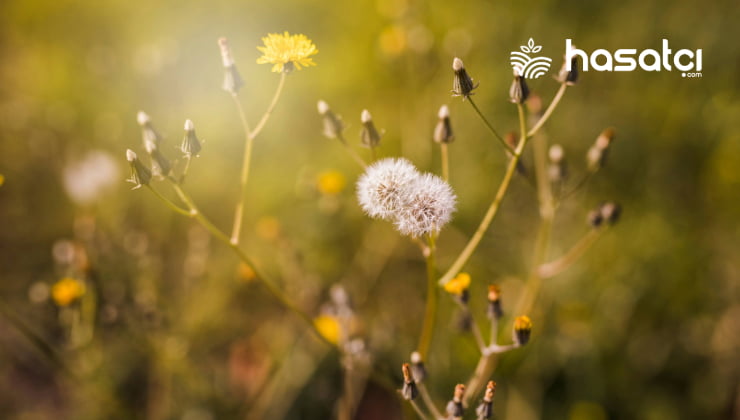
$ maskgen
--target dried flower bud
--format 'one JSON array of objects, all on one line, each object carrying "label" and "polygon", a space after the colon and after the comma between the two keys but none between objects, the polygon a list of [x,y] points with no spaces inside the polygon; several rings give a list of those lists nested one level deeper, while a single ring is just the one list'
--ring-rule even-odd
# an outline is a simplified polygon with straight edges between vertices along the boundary
[{"label": "dried flower bud", "polygon": [[529,90],[524,77],[517,74],[516,73],[509,92],[510,98],[510,102],[518,104],[524,104],[529,96]]},{"label": "dried flower bud", "polygon": [[407,362],[402,365],[402,371],[404,379],[404,383],[401,392],[402,397],[407,400],[414,400],[418,395],[418,389],[411,373],[410,366]]},{"label": "dried flower bud", "polygon": [[600,210],[601,210],[599,206],[599,208],[592,210],[588,213],[587,220],[590,226],[594,228],[597,228],[601,226],[603,222],[603,217]]},{"label": "dried flower bud", "polygon": [[133,189],[137,189],[144,185],[148,185],[149,181],[150,181],[152,176],[151,171],[142,164],[135,153],[131,149],[127,149],[126,156],[131,168],[131,177],[127,181],[136,185]]},{"label": "dried flower bud", "polygon": [[564,61],[562,66],[558,74],[555,78],[558,82],[563,83],[569,86],[572,86],[576,84],[578,79],[579,74],[578,67],[578,59],[576,55],[571,58],[571,68],[570,72],[567,68],[567,61]]},{"label": "dried flower bud", "polygon": [[613,225],[618,221],[621,214],[621,207],[618,203],[612,202],[606,202],[601,205],[600,209],[600,213],[603,218],[609,225]]},{"label": "dried flower bud", "polygon": [[477,418],[479,420],[486,420],[491,418],[493,414],[493,399],[495,392],[495,387],[496,385],[494,381],[489,381],[486,388],[483,400],[476,410]]},{"label": "dried flower bud", "polygon": [[455,388],[452,400],[447,404],[446,409],[448,416],[454,419],[458,419],[462,418],[464,414],[464,410],[462,402],[463,400],[465,389],[465,385],[461,384],[457,384]]},{"label": "dried flower bud", "polygon": [[548,155],[550,163],[548,169],[548,175],[551,182],[556,183],[564,181],[567,176],[567,166],[563,149],[559,144],[554,144],[549,148]]},{"label": "dried flower bud", "polygon": [[410,357],[411,361],[411,371],[413,375],[414,380],[419,383],[423,382],[427,376],[427,371],[425,367],[424,363],[419,352],[413,352]]},{"label": "dried flower bud", "polygon": [[224,80],[222,86],[223,89],[233,95],[237,94],[239,89],[245,84],[236,67],[227,39],[222,37],[217,40],[220,48],[223,66],[224,66]]},{"label": "dried flower bud", "polygon": [[519,346],[523,346],[527,344],[530,338],[532,327],[532,323],[529,317],[525,316],[520,316],[515,319],[514,323],[513,334],[513,341]]},{"label": "dried flower bud", "polygon": [[587,153],[587,162],[589,170],[593,172],[597,171],[605,165],[610,146],[615,136],[615,130],[612,128],[607,128],[598,136],[595,142]]},{"label": "dried flower bud", "polygon": [[452,89],[453,96],[462,96],[464,101],[468,97],[474,94],[472,91],[479,86],[477,84],[473,84],[473,79],[468,74],[461,59],[455,57],[453,60],[453,67],[454,72],[453,91]]},{"label": "dried flower bud", "polygon": [[530,115],[534,116],[538,118],[542,115],[543,107],[542,99],[539,95],[535,94],[531,94],[527,103],[527,108],[530,114]]},{"label": "dried flower bud", "polygon": [[152,173],[155,175],[165,177],[171,172],[172,166],[168,159],[159,151],[159,149],[155,143],[146,143],[146,149],[150,156],[152,160]]},{"label": "dried flower bud", "polygon": [[137,112],[137,123],[141,126],[142,130],[142,137],[143,143],[146,148],[150,143],[156,146],[160,144],[162,137],[154,128],[151,122],[149,115],[142,111]]},{"label": "dried flower bud", "polygon": [[196,135],[193,122],[190,119],[186,120],[184,125],[185,135],[181,144],[180,148],[183,154],[188,157],[197,156],[201,149],[201,144]]},{"label": "dried flower bud", "polygon": [[369,148],[373,148],[378,146],[381,139],[381,135],[376,128],[373,122],[372,117],[369,111],[365,109],[361,114],[361,121],[363,127],[360,134],[362,145]]},{"label": "dried flower bud", "polygon": [[454,137],[451,126],[449,115],[449,110],[447,105],[442,105],[439,110],[438,115],[439,119],[436,126],[435,126],[433,138],[435,142],[440,143],[449,143],[453,141]]},{"label": "dried flower bud", "polygon": [[330,109],[328,104],[324,100],[319,100],[317,104],[318,112],[322,116],[323,130],[323,134],[328,138],[332,139],[337,138],[344,142],[343,136],[341,134],[344,129],[344,125],[340,117],[334,114]]},{"label": "dried flower bud", "polygon": [[502,318],[503,314],[502,306],[501,301],[501,291],[499,286],[491,284],[488,289],[488,294],[487,296],[488,300],[487,317],[492,320],[498,320]]}]

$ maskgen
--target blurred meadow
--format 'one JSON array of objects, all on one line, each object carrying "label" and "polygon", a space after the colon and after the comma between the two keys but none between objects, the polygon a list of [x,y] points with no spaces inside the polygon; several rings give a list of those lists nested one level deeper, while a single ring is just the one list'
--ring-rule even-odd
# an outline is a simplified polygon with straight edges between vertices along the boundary
[{"label": "blurred meadow", "polygon": [[[145,188],[131,191],[126,149],[146,157],[136,116],[143,109],[163,136],[162,153],[176,159],[185,119],[192,119],[204,150],[193,161],[184,185],[207,217],[228,233],[237,199],[244,137],[233,101],[221,87],[223,72],[217,38],[227,37],[245,84],[239,95],[252,125],[263,115],[281,76],[257,62],[262,36],[285,31],[306,34],[317,46],[316,66],[288,73],[283,96],[255,142],[241,248],[307,315],[324,320],[323,331],[335,335],[326,307],[340,284],[355,310],[351,330],[362,342],[373,367],[356,400],[358,419],[417,418],[395,391],[403,385],[400,367],[417,345],[426,292],[424,259],[416,245],[386,222],[365,217],[355,197],[355,182],[363,172],[337,140],[324,138],[316,101],[324,99],[345,123],[348,144],[369,161],[371,152],[360,147],[360,112],[367,108],[384,134],[377,152],[380,157],[405,156],[423,171],[440,173],[440,151],[432,136],[440,105],[448,104],[456,140],[450,144],[450,183],[458,198],[458,211],[438,239],[438,272],[444,273],[476,229],[503,176],[508,157],[465,101],[451,97],[453,57],[460,57],[479,86],[473,99],[501,133],[518,130],[517,107],[507,101],[512,75],[508,54],[532,37],[553,60],[552,73],[528,83],[547,105],[560,86],[552,77],[560,67],[566,37],[582,49],[655,48],[666,38],[673,49],[703,49],[703,78],[682,78],[679,72],[582,72],[541,131],[550,143],[562,144],[572,181],[585,172],[585,155],[601,131],[612,126],[617,131],[605,167],[558,206],[547,261],[561,256],[589,231],[587,213],[605,199],[621,203],[623,214],[571,268],[543,282],[530,315],[533,325],[530,344],[497,357],[494,411],[497,419],[651,420],[740,418],[740,45],[740,10],[736,1],[521,1],[517,2],[381,0],[163,1],[5,0],[0,5],[0,419],[320,419],[336,417],[343,392],[343,357],[315,337],[302,320],[275,300],[235,254],[192,219],[173,213]],[[514,309],[530,272],[539,222],[537,193],[523,176],[515,175],[499,213],[464,270],[471,274],[470,308],[483,326],[488,283],[500,284],[505,315],[500,336],[508,343]],[[441,408],[473,371],[480,356],[471,335],[458,329],[458,308],[441,288],[437,327],[427,361],[429,389]],[[166,183],[151,181],[164,196],[178,200]],[[534,162],[530,146],[521,158],[526,165]],[[476,395],[466,418],[475,418]]]}]

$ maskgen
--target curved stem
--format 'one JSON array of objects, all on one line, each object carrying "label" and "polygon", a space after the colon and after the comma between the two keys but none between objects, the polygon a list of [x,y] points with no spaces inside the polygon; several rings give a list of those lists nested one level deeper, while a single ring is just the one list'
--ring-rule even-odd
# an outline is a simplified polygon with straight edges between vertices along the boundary
[{"label": "curved stem", "polygon": [[147,188],[159,199],[166,204],[169,208],[178,213],[186,216],[190,216],[190,211],[182,208],[178,206],[160,193],[150,185],[146,185]]},{"label": "curved stem", "polygon": [[514,174],[522,152],[527,142],[528,137],[523,134],[526,132],[523,110],[520,104],[519,111],[520,126],[522,134],[520,138],[519,143],[509,162],[503,179],[492,202],[489,207],[485,215],[474,234],[448,270],[438,281],[438,284],[443,285],[450,281],[463,267],[467,262],[479,244],[488,228],[495,217],[505,196]]},{"label": "curved stem", "polygon": [[428,390],[423,382],[418,382],[417,387],[422,398],[422,399],[431,413],[434,419],[441,419],[445,417],[441,413],[436,406]]},{"label": "curved stem", "polygon": [[247,195],[247,185],[249,177],[253,144],[255,138],[259,134],[269,118],[277,103],[282,92],[286,77],[286,73],[283,72],[272,100],[267,109],[258,123],[254,130],[250,131],[243,108],[236,95],[232,95],[236,107],[238,111],[245,135],[245,144],[240,181],[240,198],[236,206],[232,231],[230,241],[235,244],[239,243],[240,235]]},{"label": "curved stem", "polygon": [[508,144],[506,142],[498,133],[487,119],[480,110],[472,99],[472,97],[467,97],[468,101],[472,106],[478,115],[492,134],[499,140],[506,150],[513,154],[515,153],[515,150]]},{"label": "curved stem", "polygon": [[367,163],[365,161],[349,144],[346,140],[341,132],[337,134],[337,138],[340,142],[345,148],[349,154],[363,169],[367,167]]},{"label": "curved stem", "polygon": [[434,235],[430,234],[428,240],[429,253],[426,257],[427,279],[427,293],[425,314],[423,322],[422,330],[419,341],[418,349],[422,360],[426,360],[433,335],[436,318],[436,313],[438,290],[435,284],[436,275],[435,260],[436,249]]},{"label": "curved stem", "polygon": [[442,171],[442,176],[445,181],[449,182],[449,162],[448,143],[441,143],[440,146],[441,153]]},{"label": "curved stem", "polygon": [[231,242],[228,236],[224,233],[199,211],[192,199],[177,183],[172,182],[173,187],[178,195],[189,209],[187,216],[195,219],[216,238],[231,248],[241,261],[250,266],[255,273],[256,277],[274,298],[286,308],[295,314],[309,326],[311,331],[322,341],[331,347],[336,349],[336,345],[324,337],[317,329],[311,317],[303,311],[284,294],[280,288],[270,281],[259,271],[257,267],[238,245]]},{"label": "curved stem", "polygon": [[556,107],[562,98],[567,87],[567,83],[562,83],[559,89],[548,107],[542,116],[537,122],[531,130],[527,132],[527,136],[530,137],[537,133],[539,130],[549,118]]},{"label": "curved stem", "polygon": [[554,261],[540,265],[537,269],[539,277],[543,279],[553,277],[559,274],[574,264],[578,259],[584,255],[587,250],[591,247],[604,231],[603,229],[591,229],[588,233],[581,238],[574,246],[561,257]]},{"label": "curved stem", "polygon": [[420,419],[424,420],[428,420],[428,416],[422,411],[417,402],[413,400],[409,400],[410,403],[413,408]]}]

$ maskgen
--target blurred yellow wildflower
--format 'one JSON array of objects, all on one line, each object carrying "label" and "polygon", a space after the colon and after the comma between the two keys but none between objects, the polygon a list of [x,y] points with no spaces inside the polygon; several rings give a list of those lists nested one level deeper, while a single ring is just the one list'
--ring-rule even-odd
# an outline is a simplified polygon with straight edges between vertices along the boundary
[{"label": "blurred yellow wildflower", "polygon": [[314,324],[319,333],[328,341],[336,345],[339,343],[340,330],[340,326],[338,320],[334,317],[327,315],[320,315],[314,319]]},{"label": "blurred yellow wildflower", "polygon": [[58,306],[63,307],[67,306],[84,295],[85,293],[85,285],[80,281],[70,277],[65,277],[53,284],[51,291],[52,299]]},{"label": "blurred yellow wildflower", "polygon": [[527,330],[531,330],[532,328],[532,324],[531,320],[528,316],[522,315],[524,316],[519,316],[515,319],[514,324],[514,329],[518,331]]},{"label": "blurred yellow wildflower", "polygon": [[270,216],[266,216],[259,219],[256,224],[255,229],[257,235],[264,239],[272,241],[276,240],[280,236],[281,230],[281,225],[278,219],[274,217]]},{"label": "blurred yellow wildflower", "polygon": [[319,53],[314,43],[303,34],[291,35],[286,31],[284,34],[270,34],[262,39],[264,46],[256,48],[264,54],[256,60],[258,64],[273,64],[272,72],[291,72],[294,68],[300,70],[302,66],[307,67],[316,65],[310,56]]},{"label": "blurred yellow wildflower", "polygon": [[3,174],[0,174],[0,186],[2,186],[4,184],[5,178]]},{"label": "blurred yellow wildflower", "polygon": [[333,170],[325,171],[319,174],[317,181],[317,188],[319,192],[325,195],[337,195],[343,190],[346,184],[346,180],[344,176],[341,172]]},{"label": "blurred yellow wildflower", "polygon": [[239,279],[247,283],[252,281],[257,278],[256,274],[253,268],[245,263],[240,263],[238,269]]},{"label": "blurred yellow wildflower", "polygon": [[445,284],[444,288],[448,293],[459,296],[463,294],[469,287],[471,282],[471,276],[467,273],[461,272],[454,278]]}]

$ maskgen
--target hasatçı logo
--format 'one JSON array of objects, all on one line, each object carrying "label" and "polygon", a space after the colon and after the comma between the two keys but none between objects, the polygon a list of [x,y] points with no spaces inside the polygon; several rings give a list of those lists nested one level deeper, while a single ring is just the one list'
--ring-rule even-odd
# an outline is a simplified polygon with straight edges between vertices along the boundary
[{"label": "hasat\u00e7\u0131 logo", "polygon": [[521,52],[517,51],[512,51],[510,55],[510,62],[514,70],[515,74],[528,79],[536,79],[547,73],[550,68],[552,62],[551,58],[533,55],[542,50],[542,46],[536,46],[532,38],[530,38],[526,46],[520,46]]}]

